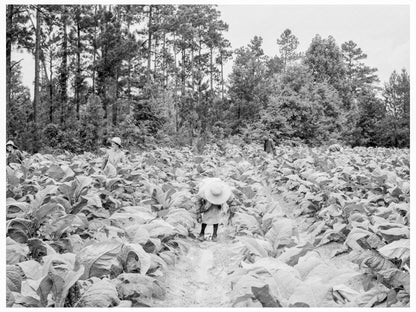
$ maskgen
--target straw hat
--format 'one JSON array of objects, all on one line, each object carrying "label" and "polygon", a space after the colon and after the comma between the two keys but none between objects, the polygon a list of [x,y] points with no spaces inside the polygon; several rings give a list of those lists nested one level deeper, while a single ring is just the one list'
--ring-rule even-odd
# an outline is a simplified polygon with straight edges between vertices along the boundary
[{"label": "straw hat", "polygon": [[114,142],[116,144],[120,147],[122,147],[121,143],[121,139],[118,137],[113,137],[110,141],[110,142]]},{"label": "straw hat", "polygon": [[232,193],[230,186],[218,178],[208,178],[201,183],[200,190],[200,194],[207,200],[213,204],[218,205],[225,203],[230,197]]},{"label": "straw hat", "polygon": [[7,140],[6,147],[10,145],[17,149],[17,147],[12,140],[9,140],[8,142]]}]

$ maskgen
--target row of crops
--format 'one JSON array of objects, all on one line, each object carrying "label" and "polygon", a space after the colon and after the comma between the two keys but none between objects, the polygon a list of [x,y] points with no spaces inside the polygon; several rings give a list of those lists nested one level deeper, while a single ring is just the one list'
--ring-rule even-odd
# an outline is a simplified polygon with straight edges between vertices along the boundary
[{"label": "row of crops", "polygon": [[[7,305],[13,307],[71,307],[152,306],[153,299],[163,299],[165,294],[164,275],[172,267],[194,236],[195,218],[195,195],[198,182],[204,177],[219,176],[231,184],[240,203],[238,211],[227,221],[233,229],[232,251],[237,255],[236,261],[230,264],[230,295],[234,306],[403,306],[409,305],[409,274],[410,270],[409,235],[409,150],[398,150],[357,148],[331,152],[324,149],[312,149],[304,147],[279,147],[275,158],[263,154],[255,144],[241,148],[231,144],[208,146],[204,155],[194,155],[190,149],[159,148],[139,155],[132,155],[128,164],[100,170],[102,158],[87,153],[75,156],[67,154],[57,156],[36,154],[25,160],[23,164],[7,169],[7,239]],[[333,258],[324,257],[316,252],[317,248],[331,244],[340,245]],[[277,198],[284,198],[293,205],[289,209]],[[346,260],[341,267],[334,259],[342,257]],[[304,228],[299,229],[299,220],[303,220]]]},{"label": "row of crops", "polygon": [[[399,150],[359,148],[330,151],[325,149],[301,147],[280,147],[275,158],[265,158],[254,151],[245,150],[249,163],[239,181],[247,180],[254,187],[258,181],[263,181],[263,187],[259,187],[256,195],[237,218],[237,230],[249,235],[240,239],[248,246],[249,252],[232,277],[235,306],[321,306],[342,307],[409,306],[410,281],[409,199],[410,195],[409,172],[409,150]],[[319,251],[330,245],[332,251],[329,255]],[[286,201],[276,200],[275,192]]]}]

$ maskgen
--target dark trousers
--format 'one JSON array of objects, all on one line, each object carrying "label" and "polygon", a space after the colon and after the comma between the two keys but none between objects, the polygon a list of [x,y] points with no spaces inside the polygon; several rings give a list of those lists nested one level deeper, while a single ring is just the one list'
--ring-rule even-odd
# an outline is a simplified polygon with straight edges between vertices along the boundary
[{"label": "dark trousers", "polygon": [[[217,236],[218,224],[214,224],[213,227],[213,236],[215,237]],[[205,231],[207,224],[203,223],[202,223],[200,235],[204,235],[205,233]]]}]

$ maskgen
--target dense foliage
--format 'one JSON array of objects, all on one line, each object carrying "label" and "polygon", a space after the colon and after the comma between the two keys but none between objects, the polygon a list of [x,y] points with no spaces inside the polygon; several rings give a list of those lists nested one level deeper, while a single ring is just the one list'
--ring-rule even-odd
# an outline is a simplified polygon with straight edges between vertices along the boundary
[{"label": "dense foliage", "polygon": [[[233,261],[229,263],[230,297],[234,306],[328,306],[336,307],[357,306],[409,306],[410,243],[409,245],[409,150],[374,148],[341,148],[335,144],[328,150],[317,148],[280,146],[274,159],[263,152],[258,144],[241,147],[227,141],[217,145],[209,145],[202,155],[192,153],[190,149],[155,148],[151,151],[130,155],[130,163],[116,167],[109,166],[105,171],[99,170],[102,158],[89,153],[77,156],[66,153],[61,155],[36,154],[7,170],[7,258],[7,305],[16,307],[152,306],[154,298],[163,300],[165,291],[164,278],[166,271],[176,263],[178,255],[184,252],[194,236],[197,184],[204,177],[219,176],[231,184],[239,203],[238,209],[229,221],[231,229]],[[332,244],[336,247],[327,258],[320,248]],[[288,203],[278,202],[277,197],[284,197]]]},{"label": "dense foliage", "polygon": [[[276,42],[280,55],[266,56],[262,48],[263,39],[257,35],[248,44],[233,51],[226,37],[228,26],[221,18],[219,9],[212,5],[8,5],[6,58],[7,78],[7,135],[25,150],[33,152],[50,148],[79,152],[96,150],[108,136],[116,134],[135,146],[150,143],[155,138],[160,142],[173,145],[204,145],[211,137],[222,138],[234,134],[250,134],[254,140],[265,132],[272,134],[275,140],[297,139],[309,144],[319,145],[328,140],[354,146],[408,147],[410,140],[410,77],[406,71],[393,72],[389,81],[381,88],[375,69],[363,63],[367,56],[352,40],[339,45],[332,36],[326,38],[316,35],[305,52],[297,52],[299,40],[289,28],[280,34],[276,33]],[[19,61],[12,61],[12,52],[25,49],[35,57],[34,97],[32,101],[27,88],[22,85]],[[224,73],[224,64],[234,56],[232,73],[227,78]]]}]

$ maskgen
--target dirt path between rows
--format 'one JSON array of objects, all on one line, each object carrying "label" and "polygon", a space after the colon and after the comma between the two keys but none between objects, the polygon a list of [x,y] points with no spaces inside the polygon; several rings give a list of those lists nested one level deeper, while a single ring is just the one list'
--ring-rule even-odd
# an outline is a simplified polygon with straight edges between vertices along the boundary
[{"label": "dirt path between rows", "polygon": [[202,242],[194,241],[190,241],[187,253],[178,258],[176,265],[169,270],[166,274],[165,287],[166,285],[166,295],[164,300],[160,300],[154,301],[154,306],[161,307],[231,307],[231,303],[227,294],[230,290],[230,284],[227,280],[227,273],[229,268],[231,255],[230,250],[232,243],[220,233],[218,242],[206,241]]}]

